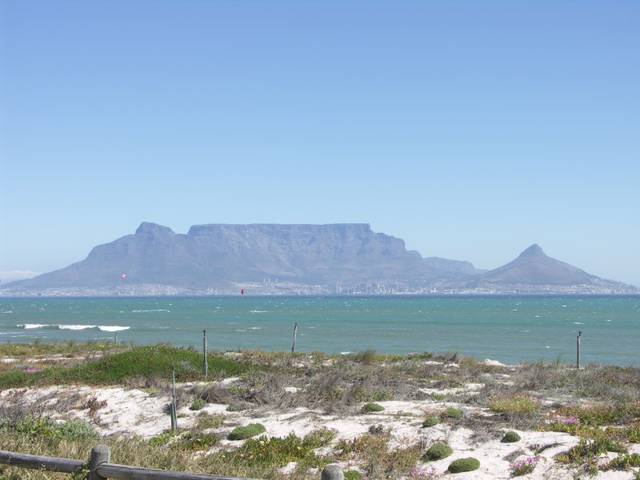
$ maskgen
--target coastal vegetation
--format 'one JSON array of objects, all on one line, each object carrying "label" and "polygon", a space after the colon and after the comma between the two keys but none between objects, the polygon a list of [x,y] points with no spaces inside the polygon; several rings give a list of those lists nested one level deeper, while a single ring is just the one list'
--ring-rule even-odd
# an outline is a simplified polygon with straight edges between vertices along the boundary
[{"label": "coastal vegetation", "polygon": [[[329,463],[342,463],[351,478],[436,478],[446,470],[451,474],[482,464],[484,469],[491,468],[484,445],[499,445],[510,475],[517,476],[550,468],[563,468],[580,476],[606,470],[639,472],[640,412],[640,369],[591,365],[579,371],[559,363],[503,366],[448,354],[385,355],[370,351],[359,354],[333,356],[321,353],[210,352],[208,378],[203,378],[201,353],[187,348],[93,344],[0,345],[0,444],[4,450],[87,459],[88,450],[98,442],[110,445],[116,462],[150,467],[271,479],[317,479],[317,470]],[[119,395],[120,400],[158,405],[159,422],[168,426],[169,416],[163,412],[169,398],[173,370],[177,380],[178,431],[154,430],[118,427],[123,421],[135,425],[138,420],[115,417],[112,411],[120,406],[108,396]],[[1,478],[52,479],[55,475],[1,467]],[[439,473],[428,468],[452,454],[461,440],[472,457],[439,466]],[[274,434],[274,415],[294,425],[297,417],[305,428],[279,426]],[[393,430],[402,427],[405,437],[400,443]],[[355,423],[369,426],[363,431],[349,431]],[[457,444],[449,440],[457,435]]]}]

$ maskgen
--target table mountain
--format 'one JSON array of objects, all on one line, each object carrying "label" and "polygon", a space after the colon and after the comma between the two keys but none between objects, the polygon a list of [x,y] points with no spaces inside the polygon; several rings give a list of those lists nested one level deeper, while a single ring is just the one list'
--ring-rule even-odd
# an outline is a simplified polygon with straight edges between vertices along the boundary
[{"label": "table mountain", "polygon": [[403,240],[381,233],[373,232],[368,224],[335,224],[321,225],[299,224],[249,224],[245,225],[213,224],[192,226],[187,234],[178,234],[166,226],[143,222],[134,233],[94,248],[85,259],[67,267],[26,280],[4,285],[0,291],[4,295],[46,294],[51,295],[101,295],[236,294],[242,289],[255,294],[284,294],[505,293],[515,292],[524,293],[630,293],[633,287],[600,279],[572,266],[546,256],[539,246],[533,245],[512,262],[495,270],[481,272],[469,262],[433,257],[423,258],[418,252],[407,250]]}]

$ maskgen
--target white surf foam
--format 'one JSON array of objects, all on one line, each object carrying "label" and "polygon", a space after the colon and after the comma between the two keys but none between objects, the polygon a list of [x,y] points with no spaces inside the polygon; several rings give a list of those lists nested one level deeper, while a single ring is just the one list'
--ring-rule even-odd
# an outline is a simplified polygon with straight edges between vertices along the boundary
[{"label": "white surf foam", "polygon": [[30,329],[34,329],[45,328],[51,326],[48,324],[18,324],[17,327],[19,328]]},{"label": "white surf foam", "polygon": [[59,324],[58,327],[61,330],[82,330],[96,328],[96,325],[75,325]]},{"label": "white surf foam", "polygon": [[130,326],[118,326],[115,325],[111,326],[98,326],[99,331],[110,332],[115,332],[122,331],[130,329]]},{"label": "white surf foam", "polygon": [[135,309],[130,312],[135,313],[143,313],[162,312],[170,312],[170,310],[166,309]]}]

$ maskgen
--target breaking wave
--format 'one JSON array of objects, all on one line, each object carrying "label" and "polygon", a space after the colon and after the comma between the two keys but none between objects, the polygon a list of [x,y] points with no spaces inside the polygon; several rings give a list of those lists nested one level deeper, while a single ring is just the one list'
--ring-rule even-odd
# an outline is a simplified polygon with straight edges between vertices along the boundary
[{"label": "breaking wave", "polygon": [[143,313],[162,312],[170,312],[170,310],[168,309],[135,309],[130,311],[133,313]]},{"label": "breaking wave", "polygon": [[76,325],[72,324],[31,324],[19,324],[15,326],[18,328],[22,328],[26,330],[37,329],[45,329],[66,330],[79,331],[91,329],[97,329],[104,332],[115,332],[127,330],[131,328],[130,326],[108,325],[88,325],[80,324]]}]

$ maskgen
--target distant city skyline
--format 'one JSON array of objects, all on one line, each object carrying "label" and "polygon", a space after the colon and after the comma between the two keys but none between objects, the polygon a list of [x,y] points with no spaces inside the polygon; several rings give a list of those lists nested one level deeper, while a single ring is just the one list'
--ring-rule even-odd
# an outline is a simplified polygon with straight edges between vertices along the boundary
[{"label": "distant city skyline", "polygon": [[267,2],[92,2],[7,0],[0,4],[0,276],[11,271],[47,272],[85,258],[91,247],[130,233],[143,221],[157,222],[183,234],[194,223],[369,223],[374,230],[405,239],[408,248],[432,256],[471,261],[477,268],[490,269],[503,264],[535,242],[550,255],[604,277],[640,286],[640,31],[640,3],[629,1],[540,2],[525,4],[504,1],[420,2]]}]

